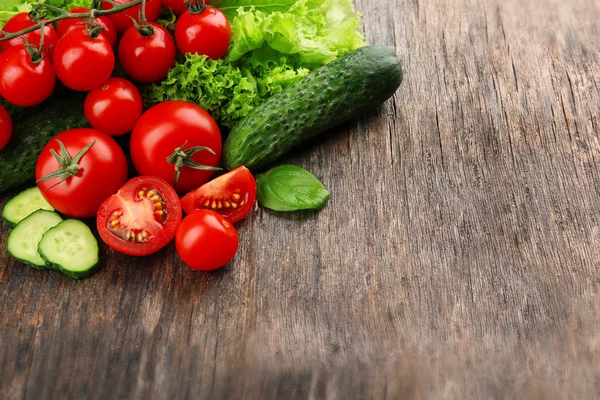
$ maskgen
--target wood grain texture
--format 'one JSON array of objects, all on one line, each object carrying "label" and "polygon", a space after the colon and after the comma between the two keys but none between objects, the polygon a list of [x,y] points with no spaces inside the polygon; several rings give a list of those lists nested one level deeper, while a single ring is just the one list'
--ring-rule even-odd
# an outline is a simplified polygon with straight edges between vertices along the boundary
[{"label": "wood grain texture", "polygon": [[[241,245],[234,263],[212,275],[193,273],[179,262],[173,245],[146,259],[130,259],[103,248],[104,268],[93,278],[79,283],[57,273],[39,272],[11,261],[4,250],[0,251],[0,397],[11,399],[90,398],[174,399],[297,398],[319,399],[474,398],[594,399],[600,397],[600,109],[600,0],[357,0],[369,43],[392,45],[405,60],[405,81],[398,93],[376,113],[352,122],[285,160],[313,171],[333,195],[327,208],[316,214],[279,215],[258,208],[239,227]],[[5,250],[7,227],[0,228],[0,248]]]}]

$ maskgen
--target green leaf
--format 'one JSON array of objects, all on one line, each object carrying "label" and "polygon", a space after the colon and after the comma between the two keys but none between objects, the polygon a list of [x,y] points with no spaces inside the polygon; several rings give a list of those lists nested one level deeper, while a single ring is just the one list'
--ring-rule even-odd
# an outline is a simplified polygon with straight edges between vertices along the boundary
[{"label": "green leaf", "polygon": [[143,91],[145,105],[149,107],[162,101],[183,100],[195,103],[207,110],[223,127],[231,128],[260,104],[304,77],[311,71],[365,44],[360,29],[360,15],[356,13],[352,0],[213,0],[210,4],[231,11],[228,15],[232,29],[232,41],[226,59],[211,60],[204,56],[187,54],[185,61],[176,64],[161,83],[146,86]]},{"label": "green leaf", "polygon": [[257,176],[257,194],[259,202],[265,207],[277,211],[294,211],[312,209],[320,209],[324,207],[328,201],[330,196],[328,191],[324,186],[314,175],[300,167],[291,165],[283,165],[274,168],[263,174]]},{"label": "green leaf", "polygon": [[265,13],[278,12],[285,12],[289,10],[296,1],[297,0],[214,0],[210,2],[210,4],[220,9],[231,20],[239,9],[247,9],[254,7],[255,9]]}]

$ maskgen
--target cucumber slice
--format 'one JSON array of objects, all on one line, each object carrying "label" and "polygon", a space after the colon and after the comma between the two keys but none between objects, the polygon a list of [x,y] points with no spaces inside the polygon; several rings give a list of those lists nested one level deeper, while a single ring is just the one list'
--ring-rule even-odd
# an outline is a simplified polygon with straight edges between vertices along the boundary
[{"label": "cucumber slice", "polygon": [[42,209],[50,211],[54,211],[54,208],[45,200],[37,186],[25,190],[7,202],[2,210],[2,216],[8,224],[9,226],[14,227],[21,221],[35,211]]},{"label": "cucumber slice", "polygon": [[70,219],[62,222],[46,232],[39,243],[38,252],[50,267],[57,269],[69,276],[76,279],[82,279],[93,275],[99,267],[99,250],[98,243],[88,226],[79,220]]},{"label": "cucumber slice", "polygon": [[7,240],[7,248],[9,253],[15,258],[36,268],[41,269],[45,267],[45,262],[38,253],[38,245],[43,235],[51,228],[57,225],[63,220],[57,213],[45,210],[39,210],[34,212],[17,224],[17,225],[10,233]]}]

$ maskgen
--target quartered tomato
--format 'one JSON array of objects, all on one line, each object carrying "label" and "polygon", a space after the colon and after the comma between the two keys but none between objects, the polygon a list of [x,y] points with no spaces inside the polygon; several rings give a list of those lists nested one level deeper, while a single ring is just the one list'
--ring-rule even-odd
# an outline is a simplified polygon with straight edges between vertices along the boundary
[{"label": "quartered tomato", "polygon": [[234,223],[244,218],[251,210],[255,202],[257,190],[256,182],[250,171],[245,167],[240,167],[205,184],[198,189],[187,194],[181,200],[182,206],[186,213],[190,214],[199,209],[207,209],[216,211],[231,222]]},{"label": "quartered tomato", "polygon": [[102,203],[97,215],[97,226],[100,236],[107,245],[119,252],[134,256],[143,256],[151,254],[159,250],[165,246],[174,238],[182,217],[181,206],[177,194],[169,184],[160,178],[147,176],[133,178],[123,185],[119,191]]}]

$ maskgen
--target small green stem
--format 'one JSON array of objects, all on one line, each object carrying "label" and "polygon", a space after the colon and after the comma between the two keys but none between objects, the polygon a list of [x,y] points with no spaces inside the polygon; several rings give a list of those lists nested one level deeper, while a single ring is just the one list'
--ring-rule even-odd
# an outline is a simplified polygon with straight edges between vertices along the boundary
[{"label": "small green stem", "polygon": [[[110,0],[103,0],[103,1],[113,5],[113,8],[106,10],[93,10],[96,12],[74,13],[65,12],[58,16],[44,21],[32,26],[17,32],[7,32],[0,29],[0,34],[4,35],[0,38],[0,42],[12,39],[21,36],[39,29],[44,25],[49,25],[62,20],[69,19],[88,19],[92,16],[97,17],[114,14],[141,4],[144,0],[134,0],[131,2],[123,4],[117,4]],[[41,2],[37,7],[52,9],[55,7]]]}]

